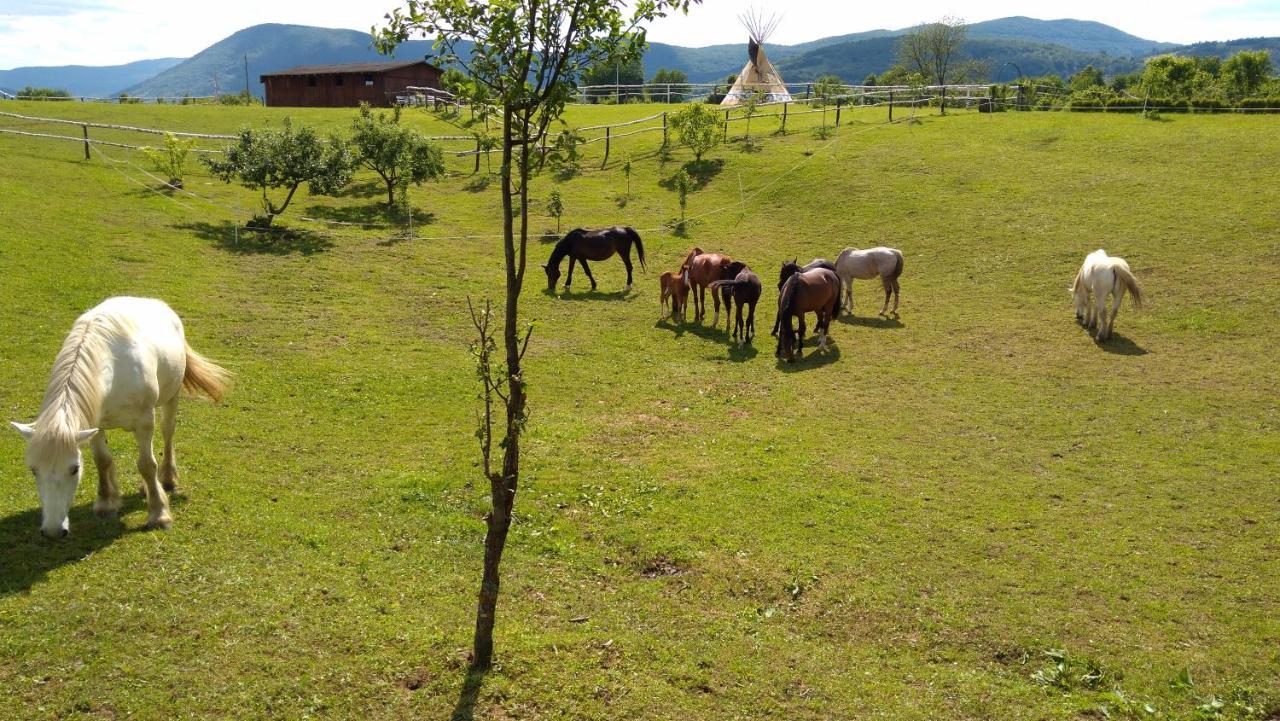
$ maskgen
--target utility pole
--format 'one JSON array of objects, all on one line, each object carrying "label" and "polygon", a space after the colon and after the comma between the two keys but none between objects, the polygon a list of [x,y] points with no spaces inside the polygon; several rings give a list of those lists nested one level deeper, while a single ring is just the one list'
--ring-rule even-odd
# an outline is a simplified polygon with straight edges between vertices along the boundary
[{"label": "utility pole", "polygon": [[245,86],[245,90],[246,100],[252,97],[250,93],[248,64],[247,57],[245,53],[244,58]]}]

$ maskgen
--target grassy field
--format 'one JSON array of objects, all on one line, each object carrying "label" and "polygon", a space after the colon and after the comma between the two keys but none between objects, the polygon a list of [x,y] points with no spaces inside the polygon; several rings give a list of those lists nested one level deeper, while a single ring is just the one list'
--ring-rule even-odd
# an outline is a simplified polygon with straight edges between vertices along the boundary
[{"label": "grassy field", "polygon": [[[301,198],[279,222],[294,232],[260,240],[234,231],[253,209],[253,195],[192,170],[188,196],[163,197],[122,148],[85,162],[77,144],[0,136],[0,411],[18,421],[35,415],[53,357],[75,316],[113,293],[164,297],[185,319],[190,343],[237,374],[226,403],[185,402],[177,435],[182,476],[171,533],[144,532],[145,505],[133,494],[118,524],[92,518],[93,482],[81,485],[69,539],[50,543],[37,533],[38,503],[16,432],[0,435],[0,709],[11,718],[499,718],[1276,719],[1280,713],[1280,402],[1280,215],[1280,136],[1271,117],[1181,116],[1160,121],[1108,114],[961,114],[886,127],[872,110],[849,114],[836,136],[816,138],[811,115],[780,137],[771,119],[752,122],[762,142],[717,148],[690,203],[688,238],[663,230],[680,212],[664,181],[691,158],[682,149],[662,158],[655,133],[620,140],[603,170],[599,144],[590,146],[580,176],[562,182],[566,228],[621,222],[643,229],[649,269],[628,295],[618,261],[593,264],[600,291],[549,295],[539,268],[531,267],[522,310],[536,324],[528,362],[532,416],[499,610],[497,668],[483,679],[465,677],[487,502],[473,437],[476,407],[465,299],[500,296],[498,187],[455,158],[450,179],[413,191],[414,227],[383,217],[368,177],[344,198]],[[779,366],[772,355],[773,281],[779,261],[883,243],[906,252],[900,322],[876,319],[876,287],[858,284],[856,313],[837,322],[834,352]],[[733,350],[723,330],[658,322],[657,278],[693,243],[747,260],[767,281],[755,348]],[[1073,320],[1066,288],[1084,254],[1100,246],[1129,260],[1151,300],[1140,312],[1126,302],[1111,342],[1097,346]],[[2,111],[201,131],[280,121],[281,109],[4,103]],[[653,114],[660,106],[570,108],[575,127]],[[288,111],[325,129],[346,127],[351,111]],[[133,468],[133,441],[112,434],[121,469]],[[408,121],[444,135],[450,125],[417,113]],[[544,174],[532,194],[544,199],[555,181]],[[633,157],[630,199],[619,163]],[[543,263],[551,244],[533,242],[534,261]],[[533,228],[554,231],[555,220],[536,214]]]}]

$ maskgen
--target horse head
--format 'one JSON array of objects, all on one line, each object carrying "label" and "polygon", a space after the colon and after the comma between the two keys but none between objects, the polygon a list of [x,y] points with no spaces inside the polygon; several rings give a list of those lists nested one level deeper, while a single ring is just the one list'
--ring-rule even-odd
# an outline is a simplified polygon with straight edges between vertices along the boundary
[{"label": "horse head", "polygon": [[42,509],[41,531],[46,537],[55,538],[66,536],[69,530],[68,514],[75,497],[82,471],[80,447],[86,444],[98,433],[98,429],[93,429],[53,433],[42,432],[38,434],[32,425],[11,422],[12,426],[27,440],[26,462],[35,479]]},{"label": "horse head", "polygon": [[791,261],[784,261],[781,266],[777,289],[781,290],[787,279],[799,271],[798,258]]}]

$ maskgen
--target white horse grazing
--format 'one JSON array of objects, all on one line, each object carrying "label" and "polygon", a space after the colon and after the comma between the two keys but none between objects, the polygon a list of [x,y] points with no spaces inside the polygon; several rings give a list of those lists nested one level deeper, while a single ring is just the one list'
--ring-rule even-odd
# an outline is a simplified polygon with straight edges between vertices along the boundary
[{"label": "white horse grazing", "polygon": [[[49,537],[65,536],[69,530],[68,514],[81,476],[81,446],[91,442],[100,481],[94,511],[102,518],[118,514],[122,498],[104,430],[119,427],[133,431],[139,446],[138,468],[143,478],[150,527],[168,529],[172,522],[166,490],[173,491],[178,476],[173,444],[179,390],[200,391],[216,401],[223,397],[228,372],[192,351],[186,343],[181,320],[164,302],[152,299],[114,297],[78,317],[57,356],[39,414],[32,424],[11,423],[27,439],[26,462],[34,474],[42,508],[42,532]],[[164,442],[163,464],[158,473],[152,443],[156,408],[161,408],[161,429]]]},{"label": "white horse grazing", "polygon": [[[1121,258],[1108,256],[1104,250],[1099,249],[1086,257],[1071,287],[1076,317],[1090,329],[1097,327],[1096,338],[1100,342],[1110,338],[1117,313],[1126,289],[1133,295],[1135,308],[1141,308],[1143,301],[1142,292],[1126,261]],[[1109,318],[1107,312],[1107,296],[1114,296]]]},{"label": "white horse grazing", "polygon": [[896,316],[899,302],[899,285],[898,280],[903,268],[903,254],[899,250],[886,247],[877,247],[863,250],[845,248],[839,255],[835,264],[836,271],[844,287],[844,303],[851,314],[853,310],[853,280],[880,278],[885,292],[885,300],[879,315],[888,316],[888,307],[891,293],[893,297],[892,314]]}]

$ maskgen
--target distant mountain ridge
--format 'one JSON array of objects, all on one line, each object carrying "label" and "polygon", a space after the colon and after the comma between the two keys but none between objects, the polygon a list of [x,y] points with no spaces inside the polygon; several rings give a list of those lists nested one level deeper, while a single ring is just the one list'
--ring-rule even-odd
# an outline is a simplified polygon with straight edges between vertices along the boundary
[{"label": "distant mountain ridge", "polygon": [[[372,48],[368,32],[284,24],[263,24],[242,29],[187,59],[159,59],[106,68],[23,68],[0,72],[0,89],[15,89],[27,84],[63,88],[75,94],[107,96],[123,91],[141,97],[204,95],[241,92],[246,86],[245,62],[248,58],[248,90],[261,97],[260,75],[299,65],[385,60]],[[1196,55],[1226,55],[1246,49],[1268,49],[1280,55],[1280,38],[1255,38],[1181,46],[1138,37],[1102,23],[1069,19],[1043,20],[1017,16],[969,24],[961,57],[987,61],[991,68],[993,81],[1010,80],[1019,73],[1034,75],[1054,73],[1067,77],[1090,63],[1108,75],[1140,69],[1146,57],[1165,52]],[[768,44],[768,55],[789,82],[807,82],[821,75],[834,74],[851,83],[860,83],[868,74],[884,72],[895,63],[897,38],[914,28],[880,29],[823,38],[793,45]],[[741,42],[693,48],[651,42],[643,62],[646,78],[663,68],[685,71],[691,82],[714,82],[739,71],[746,60],[746,39]],[[431,58],[431,40],[413,40],[402,45],[395,54],[397,59]]]},{"label": "distant mountain ridge", "polygon": [[161,58],[136,61],[128,64],[109,66],[80,66],[22,67],[0,71],[0,89],[12,93],[27,86],[60,88],[76,96],[107,97],[124,88],[143,81],[182,62],[183,58]]}]

